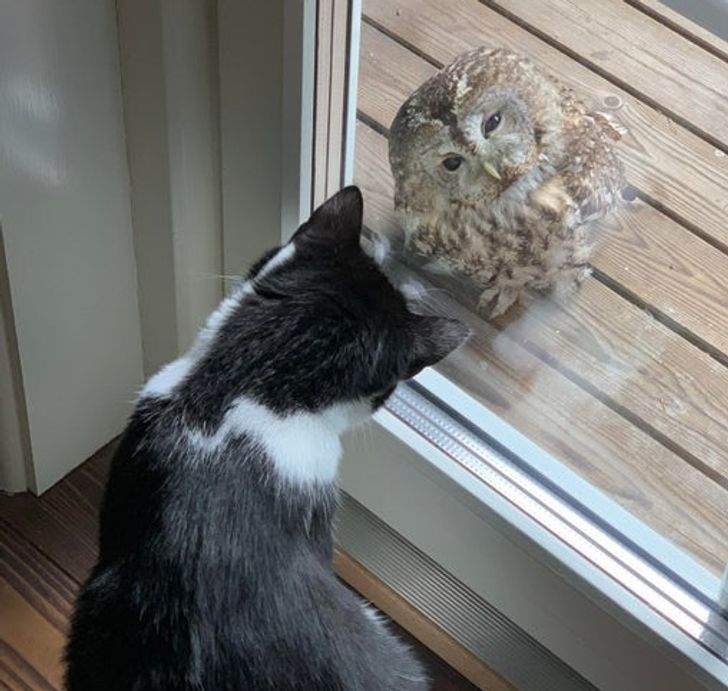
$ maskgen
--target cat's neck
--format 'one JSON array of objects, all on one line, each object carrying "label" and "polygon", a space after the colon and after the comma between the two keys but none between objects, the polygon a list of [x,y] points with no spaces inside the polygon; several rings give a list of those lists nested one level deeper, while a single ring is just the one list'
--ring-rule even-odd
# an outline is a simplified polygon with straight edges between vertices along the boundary
[{"label": "cat's neck", "polygon": [[[325,486],[335,482],[342,451],[341,436],[346,430],[369,419],[372,410],[367,402],[342,402],[314,411],[301,410],[279,414],[249,396],[244,395],[235,399],[215,424],[200,425],[189,421],[201,418],[199,414],[188,414],[174,391],[159,396],[143,392],[140,402],[143,418],[157,422],[147,429],[147,435],[168,439],[173,428],[174,447],[186,446],[184,458],[191,459],[198,458],[215,463],[216,459],[223,463],[230,446],[242,438],[251,440],[264,451],[277,479],[284,485],[305,489]],[[185,367],[174,362],[167,366],[171,371]],[[205,409],[205,400],[201,398],[195,405]],[[151,437],[146,441],[155,444]]]},{"label": "cat's neck", "polygon": [[316,412],[303,411],[280,415],[248,397],[240,397],[227,411],[218,427],[212,433],[193,428],[186,431],[187,440],[193,448],[206,455],[214,455],[232,439],[245,436],[254,440],[262,446],[281,481],[303,488],[325,485],[335,481],[342,450],[340,438],[344,431],[369,417],[370,413],[368,405],[360,403],[340,403]]}]

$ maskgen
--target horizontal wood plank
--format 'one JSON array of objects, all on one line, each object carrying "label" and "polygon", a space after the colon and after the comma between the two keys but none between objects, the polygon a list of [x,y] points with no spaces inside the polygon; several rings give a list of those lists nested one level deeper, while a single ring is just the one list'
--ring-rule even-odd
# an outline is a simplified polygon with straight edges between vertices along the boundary
[{"label": "horizontal wood plank", "polygon": [[728,276],[728,256],[712,247],[652,207],[638,200],[619,210],[599,224],[599,236],[591,261],[592,265],[648,308],[654,308],[672,322],[683,327],[680,332],[687,338],[695,337],[695,341],[724,365],[728,365],[728,283],[723,277]]},{"label": "horizontal wood plank", "polygon": [[[593,264],[645,304],[652,306],[723,355],[728,360],[728,283],[721,277],[728,276],[728,257],[658,211],[637,201],[600,225],[601,232]],[[384,127],[390,123],[398,107],[417,86],[434,72],[435,68],[373,27],[366,25],[362,27],[359,110]]]},{"label": "horizontal wood plank", "polygon": [[24,538],[34,545],[79,583],[85,579],[95,561],[96,551],[81,540],[81,548],[73,525],[66,522],[59,523],[56,517],[33,496],[28,493],[3,498],[0,502],[0,519],[11,525],[20,526]]},{"label": "horizontal wood plank", "polygon": [[42,553],[23,539],[5,523],[0,522],[0,639],[2,647],[0,666],[0,679],[7,682],[10,688],[61,689],[63,672],[62,654],[70,614],[77,584],[49,561]]},{"label": "horizontal wood plank", "polygon": [[50,562],[44,553],[25,539],[21,531],[15,529],[4,521],[0,521],[0,567],[2,577],[32,605],[47,621],[61,632],[65,632],[68,618],[71,614],[73,602],[78,584],[74,579]]},{"label": "horizontal wood plank", "polygon": [[542,0],[536,3],[531,0],[486,0],[490,6],[504,9],[521,22],[575,55],[581,61],[644,99],[657,105],[667,113],[700,134],[725,148],[728,143],[728,94],[726,87],[728,68],[725,62],[621,0]]},{"label": "horizontal wood plank", "polygon": [[28,641],[27,631],[21,631],[22,635],[20,641],[21,651],[16,650],[13,646],[19,643],[12,638],[8,643],[4,629],[8,628],[0,622],[0,689],[11,691],[53,691],[61,689],[62,671],[54,665],[50,665],[45,662],[45,656],[55,660],[63,646],[58,641],[56,632],[51,629],[50,634],[44,621],[39,622],[37,613],[31,608],[0,578],[0,604],[4,607],[3,614],[8,617],[10,627],[24,621],[32,626],[36,624],[37,637],[41,646],[40,650],[32,650],[36,641]]},{"label": "horizontal wood plank", "polygon": [[671,8],[659,0],[624,0],[629,4],[662,23],[670,29],[679,33],[700,47],[712,53],[723,60],[728,61],[728,43],[712,32]]},{"label": "horizontal wood plank", "polygon": [[513,316],[506,327],[510,336],[551,362],[557,369],[618,407],[636,424],[653,430],[710,477],[728,488],[728,370],[696,349],[643,311],[624,301],[621,297],[596,280],[586,280],[574,295],[557,300],[539,300]]},{"label": "horizontal wood plank", "polygon": [[[448,360],[441,369],[492,410],[665,536],[682,546],[717,574],[728,556],[728,492],[689,464],[685,460],[544,362],[525,347],[519,334],[482,321],[465,308],[448,301],[440,304],[441,291],[432,291],[430,298],[441,309],[470,323],[477,333],[469,344]],[[365,220],[370,227],[385,232],[392,229],[392,179],[386,164],[386,143],[383,137],[365,125],[359,124],[357,134],[357,154],[355,180],[365,192]],[[611,354],[614,345],[602,344]]]},{"label": "horizontal wood plank", "polygon": [[[449,0],[447,4],[432,0],[395,5],[385,0],[366,0],[364,7],[365,16],[439,64],[448,63],[464,51],[484,45],[505,46],[528,56],[575,91],[594,109],[610,113],[629,130],[620,143],[618,151],[626,166],[629,181],[650,198],[658,200],[669,211],[721,248],[728,248],[728,226],[724,221],[728,208],[728,156],[657,111],[495,11],[475,0]],[[382,57],[377,63],[390,73],[398,66]],[[392,98],[387,93],[390,85],[381,79],[382,98]],[[362,58],[371,56],[362,51]],[[535,9],[542,3],[533,3]]]},{"label": "horizontal wood plank", "polygon": [[22,532],[23,538],[32,544],[79,584],[83,582],[95,563],[97,550],[98,513],[112,457],[117,444],[115,440],[106,445],[59,483],[39,497],[26,493],[3,497],[0,503],[0,519]]}]

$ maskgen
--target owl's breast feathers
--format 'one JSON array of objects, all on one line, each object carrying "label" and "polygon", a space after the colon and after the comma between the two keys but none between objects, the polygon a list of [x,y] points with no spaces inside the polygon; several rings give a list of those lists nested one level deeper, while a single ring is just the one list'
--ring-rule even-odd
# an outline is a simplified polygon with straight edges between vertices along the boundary
[{"label": "owl's breast feathers", "polygon": [[557,168],[557,173],[563,180],[564,187],[572,198],[575,209],[575,222],[584,223],[600,218],[618,205],[627,186],[623,168],[613,149],[613,143],[621,138],[620,127],[605,114],[587,110],[583,103],[566,87],[562,87],[561,94],[564,117],[564,137],[565,141],[564,156]]}]

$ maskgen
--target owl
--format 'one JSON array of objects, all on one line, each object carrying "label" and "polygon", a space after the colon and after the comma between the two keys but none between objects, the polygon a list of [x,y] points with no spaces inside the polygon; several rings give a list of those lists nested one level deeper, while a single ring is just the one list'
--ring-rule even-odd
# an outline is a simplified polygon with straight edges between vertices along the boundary
[{"label": "owl", "polygon": [[399,109],[390,129],[389,158],[395,184],[395,207],[409,250],[428,258],[428,269],[456,273],[472,278],[480,289],[479,309],[490,317],[499,316],[531,289],[540,290],[576,285],[587,275],[591,241],[590,224],[629,196],[622,167],[611,145],[621,137],[621,129],[604,114],[589,110],[570,90],[526,58],[507,50],[482,48],[465,53],[420,86]]}]

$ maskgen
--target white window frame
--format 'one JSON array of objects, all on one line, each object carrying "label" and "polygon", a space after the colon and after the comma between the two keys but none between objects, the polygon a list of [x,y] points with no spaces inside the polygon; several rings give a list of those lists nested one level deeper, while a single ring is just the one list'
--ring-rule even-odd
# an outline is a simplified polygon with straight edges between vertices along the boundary
[{"label": "white window frame", "polygon": [[[551,532],[416,431],[388,408],[378,412],[370,434],[347,437],[341,477],[343,490],[599,688],[618,691],[656,689],[663,691],[728,687],[728,668],[692,638]],[[336,144],[342,147],[342,183],[351,182],[354,145],[355,104],[360,0],[290,0],[251,4],[219,0],[220,83],[223,232],[225,274],[238,273],[266,247],[284,241],[307,215],[322,183],[313,174],[321,130],[321,102],[345,108]],[[537,447],[435,371],[427,371],[416,380],[455,409],[470,416],[509,449],[538,460],[540,469],[556,482],[577,494],[606,520],[625,525],[634,541],[668,563],[707,597],[719,597],[721,581]],[[317,95],[317,25],[320,40],[329,40],[328,56],[340,55],[342,43],[321,32],[321,12],[339,12],[350,11],[348,68],[337,72],[340,83]],[[327,194],[339,186],[330,172],[324,185]],[[256,68],[239,72],[252,59]],[[263,157],[267,165],[254,165]]]}]

